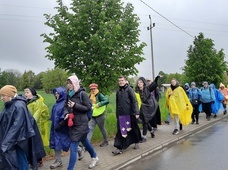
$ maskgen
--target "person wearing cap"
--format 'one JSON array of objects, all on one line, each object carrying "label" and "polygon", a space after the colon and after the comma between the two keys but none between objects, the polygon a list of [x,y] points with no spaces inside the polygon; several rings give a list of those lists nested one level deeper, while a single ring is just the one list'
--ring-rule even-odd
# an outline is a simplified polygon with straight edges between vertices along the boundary
[{"label": "person wearing cap", "polygon": [[103,147],[108,145],[108,139],[107,132],[105,128],[105,121],[106,117],[105,115],[106,107],[109,103],[109,102],[108,98],[101,93],[98,88],[98,84],[94,83],[93,83],[89,85],[90,89],[90,100],[92,101],[93,107],[93,111],[91,120],[89,121],[89,125],[90,131],[87,137],[90,142],[93,134],[94,128],[95,128],[97,124],[103,136],[103,141],[100,145],[100,147]]},{"label": "person wearing cap", "polygon": [[[47,106],[44,102],[44,98],[41,95],[37,94],[36,90],[32,87],[27,87],[29,88],[24,89],[24,93],[27,100],[27,106],[30,112],[36,121],[41,135],[44,146],[49,146],[50,127],[49,125],[50,121],[50,119],[49,110]],[[43,163],[41,158],[39,161],[39,166],[43,166]]]},{"label": "person wearing cap", "polygon": [[195,124],[193,123],[199,124],[199,108],[201,97],[201,91],[196,87],[196,83],[195,82],[191,82],[191,86],[189,90],[188,91],[188,95],[191,103],[193,107],[193,110],[191,118],[192,118],[192,123],[190,124]]},{"label": "person wearing cap", "polygon": [[212,103],[216,102],[215,101],[215,96],[214,92],[210,86],[209,87],[208,82],[205,81],[202,83],[203,87],[201,87],[201,91],[202,95],[201,99],[202,105],[202,111],[205,112],[206,116],[206,118],[209,122],[211,118],[212,108]]},{"label": "person wearing cap", "polygon": [[89,141],[87,137],[89,130],[89,128],[88,123],[89,119],[87,115],[88,112],[91,111],[92,107],[89,97],[85,91],[84,87],[80,86],[80,80],[79,82],[77,75],[73,75],[67,78],[67,94],[65,102],[64,109],[65,120],[68,120],[69,116],[69,115],[73,114],[74,115],[73,122],[73,126],[70,126],[69,129],[70,138],[71,142],[70,147],[70,156],[69,163],[67,169],[68,170],[74,170],[77,160],[78,147],[80,142],[81,142],[90,155],[91,159],[91,161],[88,168],[91,169],[95,167],[98,163],[99,159],[92,145]]},{"label": "person wearing cap", "polygon": [[37,164],[37,159],[46,156],[38,128],[36,122],[29,112],[26,103],[26,99],[22,96],[17,95],[17,90],[14,86],[10,85],[5,85],[0,89],[0,93],[1,99],[4,103],[4,107],[1,113],[0,120],[0,144],[1,149],[0,154],[0,169],[10,170],[14,170],[18,169],[20,170],[25,169],[29,169],[28,164],[29,163],[31,164],[33,169],[38,169]]}]

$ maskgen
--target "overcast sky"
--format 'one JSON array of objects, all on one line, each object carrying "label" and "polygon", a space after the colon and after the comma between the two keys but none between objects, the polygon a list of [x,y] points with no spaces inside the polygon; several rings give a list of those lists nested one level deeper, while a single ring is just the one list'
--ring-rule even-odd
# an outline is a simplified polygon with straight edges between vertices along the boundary
[{"label": "overcast sky", "polygon": [[[150,31],[146,30],[150,23],[149,16],[150,15],[155,26],[152,30],[153,34],[153,42],[155,73],[156,76],[160,70],[166,73],[180,73],[186,59],[188,47],[193,43],[194,36],[198,36],[199,32],[203,32],[206,38],[210,38],[214,40],[215,48],[219,51],[222,47],[227,56],[228,50],[228,1],[224,0],[211,1],[205,0],[142,0],[125,0],[123,1],[132,3],[135,8],[135,12],[139,17],[141,22],[140,27],[141,33],[140,40],[147,43],[147,47],[144,48],[144,56],[146,60],[136,67],[140,70],[138,75],[148,78],[152,77],[151,46]],[[32,70],[37,74],[48,69],[52,69],[54,66],[53,62],[45,58],[46,52],[44,48],[47,44],[43,44],[43,39],[40,34],[49,32],[51,29],[44,25],[45,19],[43,16],[44,13],[51,14],[55,13],[54,7],[57,5],[54,0],[7,0],[0,0],[0,65],[1,71],[8,69],[16,69],[22,72]],[[71,0],[64,0],[65,4],[70,4]],[[178,28],[169,22],[170,21],[179,27]]]}]

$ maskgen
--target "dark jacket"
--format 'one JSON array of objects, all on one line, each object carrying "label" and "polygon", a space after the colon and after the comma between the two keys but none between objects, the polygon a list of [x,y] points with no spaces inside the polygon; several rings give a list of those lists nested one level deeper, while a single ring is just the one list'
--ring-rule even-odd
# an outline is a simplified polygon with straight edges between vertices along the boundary
[{"label": "dark jacket", "polygon": [[[82,87],[71,97],[70,97],[67,92],[67,97],[65,102],[64,113],[65,114],[71,113],[71,111],[74,115],[73,126],[69,128],[70,136],[71,141],[79,141],[84,140],[87,136],[88,131],[89,133],[88,121],[87,112],[88,112],[93,108],[91,108],[92,106],[89,97],[85,91],[86,90]],[[69,108],[67,104],[69,100],[75,102],[73,109]],[[82,101],[82,103],[80,99],[80,92],[82,91],[81,97]]]},{"label": "dark jacket", "polygon": [[59,125],[60,121],[64,123],[64,108],[66,96],[66,91],[65,87],[58,87],[53,90],[53,94],[55,94],[57,92],[59,94],[59,98],[56,102],[52,108],[51,119],[52,125],[51,123],[50,140],[50,148],[58,150],[68,151],[69,149],[70,144],[69,129],[66,123],[65,124],[64,126],[60,126],[62,127],[57,131],[56,129]]},{"label": "dark jacket", "polygon": [[124,87],[120,87],[117,91],[116,94],[116,115],[130,115],[139,114],[138,106],[134,91],[127,83]]},{"label": "dark jacket", "polygon": [[138,92],[140,96],[142,103],[140,110],[140,115],[144,117],[144,119],[142,119],[146,122],[149,122],[153,117],[156,112],[158,105],[157,100],[156,102],[155,96],[151,94],[157,87],[157,83],[159,76],[157,76],[153,82],[151,84],[147,85],[146,79],[144,77],[140,77],[139,80],[143,80],[142,81],[144,85],[144,86],[143,90],[140,90],[137,86],[136,91],[137,92]]},{"label": "dark jacket", "polygon": [[24,151],[28,158],[29,164],[33,165],[33,169],[37,169],[37,159],[41,158],[45,156],[45,152],[44,150],[42,141],[36,122],[29,112],[26,103],[26,99],[21,96],[17,96],[10,101],[5,103],[5,107],[0,114],[0,142],[1,146],[0,155],[0,169],[6,169],[14,170],[18,169],[19,161],[18,163],[17,157],[16,148],[20,147]]}]

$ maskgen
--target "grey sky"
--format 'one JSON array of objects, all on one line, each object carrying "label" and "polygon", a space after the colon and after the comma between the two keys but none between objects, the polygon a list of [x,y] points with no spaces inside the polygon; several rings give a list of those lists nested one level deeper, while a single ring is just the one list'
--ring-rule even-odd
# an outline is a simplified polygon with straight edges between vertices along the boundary
[{"label": "grey sky", "polygon": [[[22,72],[30,70],[34,71],[36,74],[42,71],[45,71],[54,67],[53,61],[50,61],[44,57],[46,53],[44,49],[46,44],[43,43],[43,38],[39,35],[43,33],[47,33],[51,30],[44,25],[45,19],[43,16],[44,13],[48,13],[52,14],[56,11],[53,9],[56,4],[54,0],[20,0],[22,1],[14,0],[0,0],[0,56],[1,62],[0,67],[2,71],[6,69],[16,69]],[[141,22],[140,27],[141,33],[140,40],[147,43],[149,45],[144,48],[144,56],[147,60],[136,67],[139,69],[139,76],[143,76],[150,78],[152,74],[151,59],[150,32],[146,29],[150,22],[148,15],[151,15],[153,21],[156,25],[153,29],[153,41],[155,72],[155,76],[159,71],[163,71],[166,73],[171,73],[182,72],[181,67],[184,67],[184,61],[186,58],[188,48],[192,43],[194,38],[185,33],[160,16],[139,0],[124,0],[124,2],[129,2],[133,4],[135,8],[135,13],[139,15]],[[142,0],[158,12],[183,29],[193,36],[198,36],[199,32],[203,32],[206,38],[210,38],[214,40],[216,50],[223,48],[226,55],[228,51],[228,43],[226,42],[228,37],[228,1],[222,0],[213,1],[203,0]],[[66,5],[72,2],[69,0],[65,0]]]}]

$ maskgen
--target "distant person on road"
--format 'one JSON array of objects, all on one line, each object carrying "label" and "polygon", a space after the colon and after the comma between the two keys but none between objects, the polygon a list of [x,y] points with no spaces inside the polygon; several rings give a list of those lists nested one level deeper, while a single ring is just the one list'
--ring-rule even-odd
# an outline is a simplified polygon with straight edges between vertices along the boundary
[{"label": "distant person on road", "polygon": [[63,166],[61,158],[61,152],[63,151],[67,152],[69,149],[70,145],[69,128],[67,125],[65,120],[64,119],[64,107],[66,96],[66,88],[64,87],[58,87],[53,89],[53,93],[56,99],[56,103],[53,105],[52,110],[51,117],[51,121],[50,142],[50,148],[53,149],[54,149],[55,155],[55,160],[50,166],[51,169],[55,169],[55,168]]},{"label": "distant person on road", "polygon": [[92,107],[89,97],[82,86],[81,88],[79,82],[77,75],[73,75],[69,77],[68,76],[67,83],[67,97],[65,103],[64,111],[65,117],[64,119],[68,121],[69,130],[71,142],[70,147],[70,157],[68,166],[67,170],[74,170],[75,164],[76,166],[78,147],[79,143],[81,142],[85,148],[89,153],[91,157],[91,161],[89,165],[89,169],[90,169],[94,168],[97,164],[99,160],[99,159],[93,147],[89,141],[87,137],[89,130],[88,123],[89,119],[87,115],[87,112],[91,111]]},{"label": "distant person on road", "polygon": [[212,89],[208,84],[208,82],[204,81],[203,83],[203,87],[201,87],[201,91],[202,95],[201,99],[202,105],[202,111],[205,112],[206,116],[206,118],[209,122],[211,118],[212,108],[212,103],[216,102],[215,101],[215,97],[214,90],[212,90]]},{"label": "distant person on road", "polygon": [[128,148],[131,144],[135,144],[133,149],[139,149],[139,145],[138,144],[141,139],[141,133],[136,120],[139,116],[138,104],[135,95],[133,88],[127,83],[127,79],[123,76],[118,77],[119,88],[116,93],[116,108],[117,128],[117,132],[114,141],[114,147],[116,147],[116,150],[112,151],[113,155],[117,155],[122,153],[124,149]]},{"label": "distant person on road", "polygon": [[215,96],[215,100],[213,104],[212,102],[212,113],[214,116],[212,117],[217,118],[218,115],[220,110],[223,111],[224,111],[224,107],[223,107],[222,103],[224,99],[224,97],[222,93],[221,94],[220,90],[217,89],[213,83],[211,83],[210,86],[214,92]]},{"label": "distant person on road", "polygon": [[143,128],[143,133],[141,142],[146,142],[146,140],[147,130],[149,129],[152,138],[154,138],[155,137],[154,130],[151,126],[149,122],[150,121],[151,121],[153,117],[154,117],[158,107],[158,105],[157,101],[152,93],[156,88],[158,79],[161,76],[157,76],[153,82],[149,84],[147,82],[145,78],[144,77],[140,77],[137,81],[136,92],[139,93],[140,97],[142,102],[140,110],[140,119],[142,120]]},{"label": "distant person on road", "polygon": [[[47,106],[44,102],[44,100],[42,96],[38,94],[37,94],[36,90],[32,87],[29,87],[24,90],[25,96],[27,100],[27,105],[30,112],[36,121],[41,135],[44,146],[49,146],[50,127],[49,123],[50,119],[49,110]],[[43,162],[41,158],[39,161],[39,165],[40,167],[43,166]]]},{"label": "distant person on road", "polygon": [[103,136],[103,141],[100,145],[100,147],[103,147],[108,145],[109,144],[108,141],[107,130],[106,132],[105,126],[106,114],[105,116],[106,107],[109,102],[108,98],[101,93],[98,88],[98,84],[94,83],[93,83],[89,85],[90,89],[90,98],[92,102],[93,106],[93,111],[91,120],[89,121],[89,125],[90,131],[87,136],[90,142],[93,134],[94,128],[95,128],[97,124]]},{"label": "distant person on road", "polygon": [[171,81],[171,83],[170,88],[167,89],[166,94],[166,106],[169,110],[169,112],[171,116],[174,120],[174,128],[173,135],[175,135],[179,133],[180,126],[180,122],[183,125],[188,125],[191,121],[191,117],[192,111],[193,109],[188,97],[185,92],[183,88],[179,86],[178,82],[177,80],[173,78]]},{"label": "distant person on road", "polygon": [[223,102],[222,102],[224,109],[224,114],[225,116],[227,112],[226,107],[227,103],[228,105],[228,90],[223,83],[220,83],[220,85],[219,89],[222,94],[223,94],[224,98]]},{"label": "distant person on road", "polygon": [[189,90],[188,91],[188,95],[191,103],[193,107],[192,117],[191,115],[192,120],[191,124],[195,124],[193,123],[199,124],[199,107],[201,99],[201,94],[202,96],[200,89],[199,90],[196,86],[196,83],[195,82],[191,82],[191,86]]},{"label": "distant person on road", "polygon": [[0,89],[0,93],[1,99],[4,103],[4,107],[0,115],[0,142],[1,146],[0,157],[0,170],[28,170],[29,163],[33,170],[38,169],[37,160],[45,156],[46,155],[44,149],[42,141],[36,122],[29,112],[26,104],[26,100],[23,96],[19,96],[15,87],[11,85],[5,85]]}]

